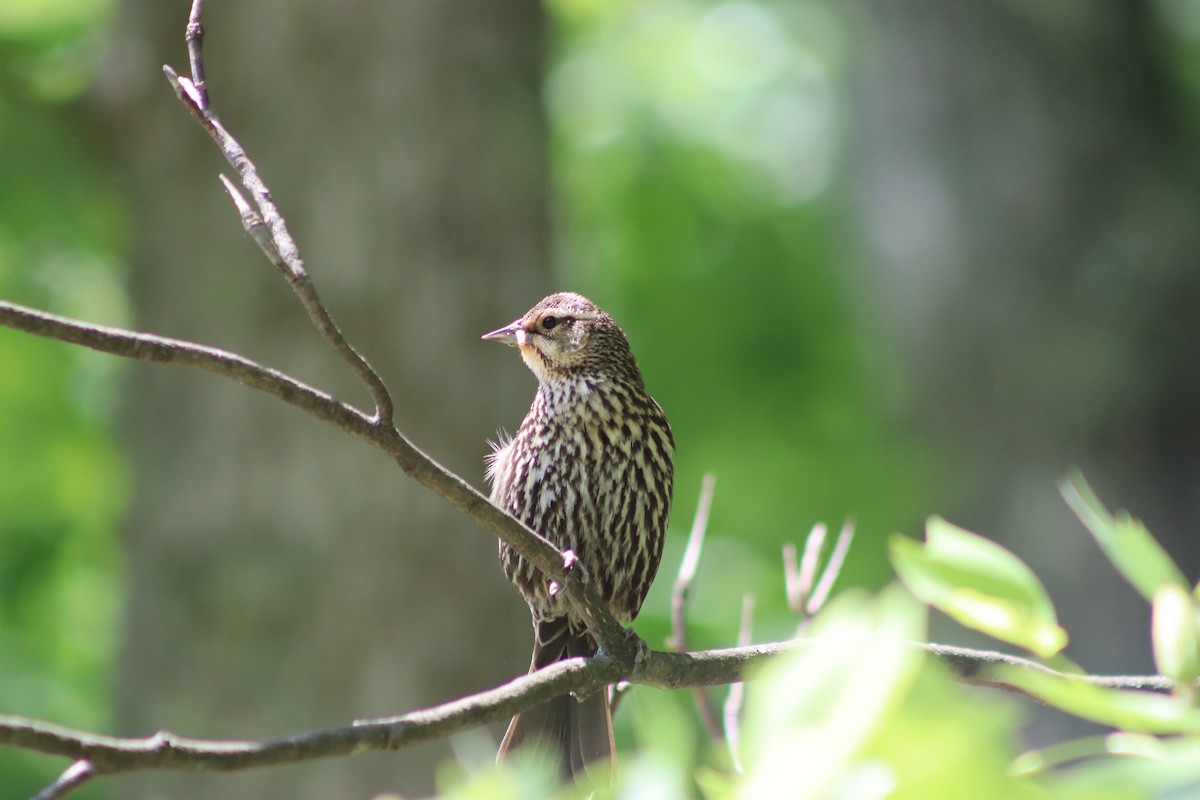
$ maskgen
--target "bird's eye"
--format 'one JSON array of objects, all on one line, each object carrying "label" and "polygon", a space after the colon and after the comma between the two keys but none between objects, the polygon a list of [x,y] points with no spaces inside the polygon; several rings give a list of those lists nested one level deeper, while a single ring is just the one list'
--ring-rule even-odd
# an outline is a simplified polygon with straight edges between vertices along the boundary
[{"label": "bird's eye", "polygon": [[541,325],[544,330],[551,330],[557,326],[559,322],[558,318],[554,316],[546,316],[541,321]]}]

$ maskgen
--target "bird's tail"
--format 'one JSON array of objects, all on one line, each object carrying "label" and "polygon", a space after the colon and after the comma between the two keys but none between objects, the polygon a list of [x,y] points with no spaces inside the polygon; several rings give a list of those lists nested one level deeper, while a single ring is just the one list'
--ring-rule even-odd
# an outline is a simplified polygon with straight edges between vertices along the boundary
[{"label": "bird's tail", "polygon": [[[559,696],[513,717],[500,747],[497,759],[501,761],[518,749],[532,749],[556,760],[563,779],[607,784],[611,782],[615,765],[610,703],[607,688],[581,699],[568,695]],[[536,636],[530,672],[558,661],[579,656],[595,655],[596,645],[587,633],[572,634],[566,617],[553,620],[535,622]]]}]

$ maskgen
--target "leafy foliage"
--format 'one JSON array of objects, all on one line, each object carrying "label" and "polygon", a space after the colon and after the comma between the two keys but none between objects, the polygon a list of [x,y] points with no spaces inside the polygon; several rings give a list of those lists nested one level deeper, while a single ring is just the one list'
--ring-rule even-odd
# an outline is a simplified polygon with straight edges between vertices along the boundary
[{"label": "leafy foliage", "polygon": [[[1190,795],[1200,784],[1200,714],[1193,702],[1194,689],[1184,683],[1174,695],[1107,688],[1081,680],[1058,652],[1066,642],[1047,595],[1032,571],[1014,553],[935,517],[928,523],[926,544],[894,539],[891,552],[901,581],[872,596],[861,590],[845,591],[815,619],[806,640],[811,644],[767,665],[748,688],[749,700],[741,725],[743,774],[733,769],[719,744],[696,740],[685,694],[635,689],[627,701],[635,721],[636,750],[624,754],[618,786],[601,796],[728,799],[774,796],[794,798],[879,797],[918,799],[1055,797],[1070,800],[1113,800]],[[965,687],[914,643],[927,639],[925,608],[902,588],[965,625],[1050,658],[1045,671],[1003,666],[995,675],[1062,711],[1113,728],[1111,733],[1065,741],[1018,754],[1022,704],[1011,696]],[[1105,549],[1123,575],[1145,575],[1146,559],[1160,567],[1153,614],[1171,614],[1171,623],[1155,624],[1155,651],[1171,652],[1181,675],[1189,675],[1191,652],[1174,652],[1178,642],[1190,648],[1200,630],[1193,593],[1176,591],[1173,569],[1161,569],[1157,548],[1142,540],[1138,547]],[[482,787],[528,785],[535,773],[499,771],[490,766],[445,784],[447,798],[481,796]],[[1073,475],[1067,490],[1089,500],[1077,509],[1083,522],[1126,519],[1105,514],[1082,478]],[[563,797],[576,796],[574,787],[558,790]],[[975,599],[963,604],[960,591]]]},{"label": "leafy foliage", "polygon": [[[1121,575],[1152,603],[1154,653],[1160,672],[1180,682],[1173,696],[1141,691],[1109,689],[1084,682],[1071,674],[1076,669],[1062,658],[1054,666],[1066,665],[1067,673],[1001,667],[998,673],[1004,680],[1064,712],[1119,730],[1110,736],[1057,744],[1040,753],[1027,753],[1013,765],[1016,773],[1037,776],[1041,783],[1056,786],[1054,797],[1142,797],[1200,783],[1200,767],[1192,760],[1200,741],[1200,712],[1194,705],[1197,671],[1197,640],[1200,635],[1200,607],[1178,568],[1147,530],[1124,512],[1113,516],[1105,509],[1081,475],[1073,473],[1061,486],[1064,497]],[[1027,648],[1042,657],[1056,654],[1067,638],[1063,631],[1059,645],[1047,649],[1045,631],[1055,616],[1048,597],[1032,572],[1009,551],[935,518],[927,528],[928,542],[923,548],[898,539],[893,542],[893,558],[902,581],[918,596],[965,625]],[[984,601],[963,606],[959,598],[963,591]],[[1146,758],[1158,763],[1162,770],[1147,769]],[[1007,624],[995,624],[999,615]],[[1010,613],[997,615],[997,607]]]},{"label": "leafy foliage", "polygon": [[926,525],[927,542],[923,547],[902,536],[893,537],[891,544],[892,560],[902,580],[918,598],[938,608],[960,622],[1002,640],[1027,648],[1044,657],[1054,655],[1066,645],[1067,635],[1058,624],[1049,596],[1033,572],[1013,554],[999,545],[934,517]]}]

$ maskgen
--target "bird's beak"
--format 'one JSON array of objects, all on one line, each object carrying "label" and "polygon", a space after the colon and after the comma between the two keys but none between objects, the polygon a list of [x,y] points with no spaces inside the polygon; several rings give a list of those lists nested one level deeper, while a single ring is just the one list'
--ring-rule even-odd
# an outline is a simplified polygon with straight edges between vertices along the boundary
[{"label": "bird's beak", "polygon": [[489,341],[494,341],[514,346],[524,346],[528,339],[529,334],[522,325],[522,320],[517,320],[506,326],[491,332],[484,334],[481,339]]}]

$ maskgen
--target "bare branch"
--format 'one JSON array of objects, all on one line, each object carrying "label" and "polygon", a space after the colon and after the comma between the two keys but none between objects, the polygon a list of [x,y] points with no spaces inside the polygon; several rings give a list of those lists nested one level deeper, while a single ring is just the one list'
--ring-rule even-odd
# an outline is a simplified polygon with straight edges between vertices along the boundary
[{"label": "bare branch", "polygon": [[826,526],[822,523],[817,523],[812,528],[806,540],[803,557],[797,566],[795,546],[790,543],[785,546],[783,552],[785,567],[785,587],[789,608],[802,619],[806,616],[806,608],[811,591],[816,579],[816,573],[820,554],[827,532]]},{"label": "bare branch", "polygon": [[[626,678],[629,682],[668,689],[707,685],[723,685],[745,679],[747,670],[783,653],[821,646],[822,638],[816,637],[740,647],[678,653],[654,651]],[[996,688],[1024,695],[1023,690],[1008,683],[994,673],[994,667],[1001,666],[1039,671],[1046,674],[1062,676],[1066,674],[1026,658],[997,652],[912,641],[911,647],[927,652],[945,665],[960,680],[968,684]],[[1175,690],[1176,682],[1164,676],[1114,676],[1070,675],[1075,679],[1100,687],[1169,693]]]},{"label": "bare branch", "polygon": [[693,522],[673,590],[672,597],[672,640],[668,643],[672,650],[687,650],[687,634],[684,620],[686,603],[691,584],[697,571],[702,550],[713,496],[715,489],[715,474],[708,473],[703,476],[701,489]]},{"label": "bare branch", "polygon": [[189,54],[190,68],[194,87],[197,95],[196,102],[197,107],[207,112],[210,104],[204,72],[202,49],[204,31],[201,22],[201,18],[203,7],[203,0],[193,0],[185,35],[186,44]]},{"label": "bare branch", "polygon": [[[686,604],[691,585],[697,571],[705,537],[708,519],[715,488],[715,473],[706,473],[703,478],[701,489],[693,522],[673,590],[671,608],[672,634],[667,644],[670,651],[681,652],[689,648],[685,619]],[[711,739],[718,742],[722,737],[722,728],[706,687],[693,687],[692,691],[699,716]]]},{"label": "bare branch", "polygon": [[839,574],[853,539],[855,526],[853,518],[846,520],[841,529],[837,540],[819,580],[813,589],[804,610],[810,615],[814,614],[821,609],[831,593],[834,584]]},{"label": "bare branch", "polygon": [[374,428],[371,419],[361,411],[291,377],[239,355],[190,342],[79,321],[0,300],[0,324],[14,329],[119,356],[149,362],[183,364],[221,375],[266,393],[359,436],[369,436]]},{"label": "bare branch", "polygon": [[632,689],[633,684],[625,680],[621,680],[609,687],[610,715],[615,716],[620,705],[629,694]]},{"label": "bare branch", "polygon": [[288,268],[282,257],[260,215],[250,205],[240,191],[226,175],[220,174],[219,178],[237,208],[243,228],[248,233],[271,263],[284,275],[288,275]]},{"label": "bare branch", "polygon": [[[141,770],[226,771],[269,766],[404,747],[512,716],[552,697],[569,692],[588,693],[615,682],[626,671],[622,662],[604,655],[588,659],[570,659],[513,680],[497,688],[431,708],[396,717],[356,721],[350,725],[262,741],[198,740],[162,732],[147,738],[121,738],[98,735],[19,717],[0,716],[0,744],[74,759],[78,762],[55,783],[83,782],[94,775]],[[732,683],[745,679],[747,669],[782,654],[823,644],[819,638],[689,653],[650,652],[626,677],[631,682],[664,689]],[[965,682],[1019,692],[995,673],[994,666],[1004,665],[1061,675],[1053,669],[1027,659],[992,652],[921,643],[911,644],[943,662]],[[1160,676],[1138,677],[1077,676],[1078,680],[1105,687],[1171,692],[1175,682]]]},{"label": "bare branch", "polygon": [[824,569],[817,575],[822,548],[827,537],[827,527],[822,523],[815,524],[806,539],[803,558],[798,564],[796,546],[790,543],[785,544],[782,551],[784,564],[785,586],[788,606],[799,619],[797,635],[802,635],[807,628],[810,617],[822,608],[829,596],[843,564],[853,538],[854,524],[851,518],[844,523]]},{"label": "bare branch", "polygon": [[148,738],[122,738],[97,735],[17,717],[0,717],[0,742],[44,753],[88,760],[101,775],[151,769],[206,771],[228,771],[271,766],[375,751],[390,750],[449,735],[463,729],[510,717],[516,712],[572,690],[585,691],[598,689],[613,680],[618,667],[611,659],[574,659],[562,662],[489,691],[397,717],[356,721],[350,725],[261,741],[210,740],[190,739],[162,731]]},{"label": "bare branch", "polygon": [[37,794],[33,796],[32,800],[58,800],[86,783],[97,775],[92,763],[84,758],[73,763],[60,775],[58,779]]},{"label": "bare branch", "polygon": [[[712,473],[707,473],[703,476],[701,489],[688,541],[680,567],[674,590],[672,608],[683,608],[688,591],[697,571],[704,540],[714,492],[716,476]],[[687,635],[681,624],[674,629],[674,633],[679,636]],[[676,614],[675,619],[681,618],[682,614]]]},{"label": "bare branch", "polygon": [[[205,82],[202,52],[203,28],[201,22],[202,0],[193,0],[186,35],[191,73],[190,78],[179,75],[169,66],[163,66],[164,73],[178,97],[201,127],[205,130],[237,173],[240,181],[250,194],[258,210],[259,222],[269,234],[271,248],[264,247],[259,233],[247,226],[247,230],[289,282],[312,322],[337,353],[353,370],[368,390],[375,405],[375,420],[390,424],[394,416],[394,402],[383,380],[365,358],[349,344],[320,299],[288,228],[256,166],[239,142],[227,131],[211,107]],[[239,213],[246,227],[247,216],[239,203]]]},{"label": "bare branch", "polygon": [[[744,769],[740,756],[741,749],[740,730],[741,714],[744,702],[744,682],[739,681],[732,684],[724,706],[724,726],[726,743],[733,767],[739,773],[743,773]],[[743,598],[742,616],[740,624],[738,641],[739,647],[748,647],[752,638],[753,616],[755,601],[753,593],[746,593]]]}]

